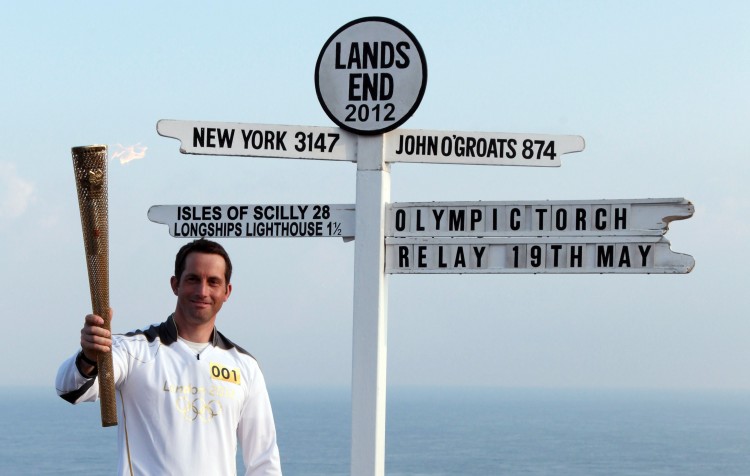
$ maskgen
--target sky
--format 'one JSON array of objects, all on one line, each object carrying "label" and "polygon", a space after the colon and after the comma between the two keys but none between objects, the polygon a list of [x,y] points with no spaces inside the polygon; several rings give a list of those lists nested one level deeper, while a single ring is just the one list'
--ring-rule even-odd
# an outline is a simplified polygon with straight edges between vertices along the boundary
[{"label": "sky", "polygon": [[[178,141],[157,135],[156,122],[165,119],[335,127],[315,97],[314,68],[321,47],[340,26],[364,16],[386,16],[406,26],[423,45],[429,72],[424,98],[404,129],[582,135],[586,150],[564,156],[560,168],[417,164],[392,165],[392,202],[634,199],[684,197],[696,205],[693,218],[672,223],[666,236],[674,251],[694,256],[696,268],[686,275],[393,275],[388,278],[388,385],[483,387],[750,389],[750,325],[746,302],[750,204],[748,125],[750,121],[750,4],[742,1],[431,2],[144,2],[15,2],[0,15],[0,270],[0,286],[6,299],[0,318],[6,337],[0,349],[0,379],[7,385],[52,386],[59,363],[77,350],[82,319],[91,309],[70,148],[82,145],[109,145],[110,295],[116,333],[163,321],[174,310],[175,298],[169,286],[176,250],[185,242],[146,218],[148,207],[160,204],[214,204],[355,203],[356,165],[348,162],[189,155],[180,154]],[[234,260],[233,293],[220,315],[216,327],[259,359],[269,386],[350,386],[351,378],[354,243],[332,238],[221,239]],[[116,155],[131,148],[144,156],[121,164]]]}]

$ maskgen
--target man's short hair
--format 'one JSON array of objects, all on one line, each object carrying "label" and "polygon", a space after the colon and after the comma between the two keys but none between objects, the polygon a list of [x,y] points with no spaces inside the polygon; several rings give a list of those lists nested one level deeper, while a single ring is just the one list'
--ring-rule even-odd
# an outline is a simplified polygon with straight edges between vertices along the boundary
[{"label": "man's short hair", "polygon": [[228,254],[221,244],[213,241],[201,238],[188,243],[181,247],[176,256],[174,275],[179,283],[182,273],[184,272],[186,260],[188,255],[195,252],[219,255],[225,260],[225,278],[226,284],[230,283],[232,271],[232,265]]}]

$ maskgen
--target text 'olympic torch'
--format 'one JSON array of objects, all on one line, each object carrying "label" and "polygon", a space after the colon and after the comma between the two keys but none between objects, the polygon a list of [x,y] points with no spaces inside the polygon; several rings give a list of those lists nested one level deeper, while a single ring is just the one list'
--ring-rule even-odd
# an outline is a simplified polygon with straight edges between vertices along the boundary
[{"label": "text 'olympic torch'", "polygon": [[[103,145],[72,147],[72,153],[83,235],[93,313],[102,317],[105,321],[104,328],[111,330],[109,307],[109,271],[107,169],[107,147]],[[99,354],[97,358],[99,391],[102,427],[117,426],[117,414],[112,356],[111,352]]]}]

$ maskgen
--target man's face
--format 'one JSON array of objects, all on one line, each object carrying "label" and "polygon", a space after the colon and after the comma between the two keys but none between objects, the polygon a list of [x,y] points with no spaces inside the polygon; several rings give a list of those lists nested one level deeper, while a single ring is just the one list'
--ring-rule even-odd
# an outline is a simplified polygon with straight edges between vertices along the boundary
[{"label": "man's face", "polygon": [[177,313],[180,320],[184,320],[183,324],[190,325],[212,324],[223,303],[228,299],[231,292],[231,284],[225,282],[225,262],[221,255],[193,252],[186,257],[185,268],[178,283],[176,276],[171,278],[172,289],[177,297]]}]

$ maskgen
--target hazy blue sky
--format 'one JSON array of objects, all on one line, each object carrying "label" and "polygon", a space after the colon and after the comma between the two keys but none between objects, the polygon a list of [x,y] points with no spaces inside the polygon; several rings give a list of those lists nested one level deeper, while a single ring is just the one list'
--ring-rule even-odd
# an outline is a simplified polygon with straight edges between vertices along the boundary
[{"label": "hazy blue sky", "polygon": [[[333,126],[316,99],[313,74],[318,53],[332,32],[351,20],[372,15],[394,18],[412,31],[425,51],[430,75],[421,107],[403,127],[440,130],[572,134],[585,137],[586,150],[564,156],[562,167],[553,169],[396,163],[392,168],[392,201],[686,198],[695,203],[695,217],[674,223],[667,235],[673,250],[694,255],[697,267],[689,275],[460,275],[392,276],[389,281],[388,384],[581,387],[680,387],[750,389],[750,321],[746,305],[750,206],[750,4],[743,1],[400,2],[180,2],[108,2],[15,2],[0,15],[0,240],[0,284],[6,303],[0,317],[6,333],[0,352],[0,379],[7,384],[51,385],[59,362],[77,348],[81,322],[90,305],[70,150],[73,145],[147,146],[146,157],[123,165],[110,161],[111,295],[116,332],[162,321],[175,307],[169,284],[175,251],[184,241],[170,237],[165,226],[148,222],[145,212],[154,204],[355,203],[355,164],[342,162],[180,155],[177,141],[156,135],[156,121],[166,119]],[[223,239],[235,262],[234,293],[219,317],[218,328],[259,357],[269,385],[350,385],[354,245],[337,239]]]}]

